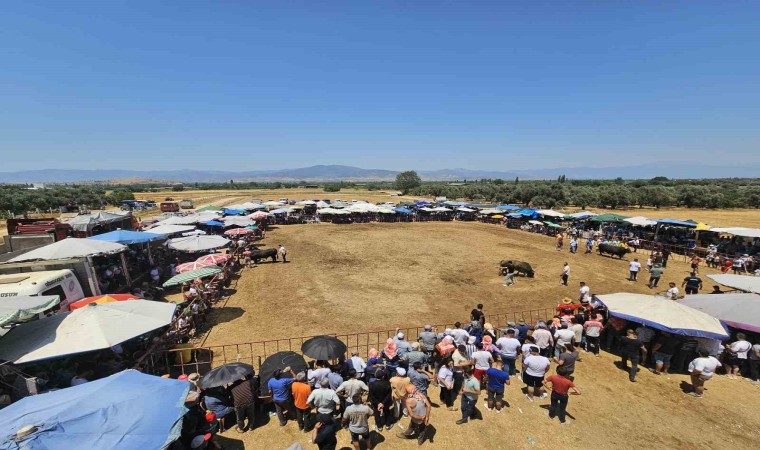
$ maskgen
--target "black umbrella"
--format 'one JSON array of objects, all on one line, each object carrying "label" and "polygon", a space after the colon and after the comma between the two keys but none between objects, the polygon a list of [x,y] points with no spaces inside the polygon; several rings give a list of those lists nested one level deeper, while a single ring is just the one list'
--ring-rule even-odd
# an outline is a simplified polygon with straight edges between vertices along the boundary
[{"label": "black umbrella", "polygon": [[200,382],[200,387],[204,389],[223,386],[234,382],[254,373],[254,369],[251,365],[242,363],[228,363],[213,369],[203,376]]},{"label": "black umbrella", "polygon": [[302,353],[316,360],[324,360],[335,359],[342,355],[346,355],[347,347],[344,343],[335,337],[322,335],[314,337],[304,342],[301,347]]},{"label": "black umbrella", "polygon": [[[292,351],[282,351],[274,354],[268,357],[262,364],[259,371],[261,390],[261,395],[268,396],[269,394],[267,385],[276,370],[281,370],[289,366],[295,374],[309,370],[307,364],[302,356]],[[290,377],[290,374],[286,374],[285,377]]]}]

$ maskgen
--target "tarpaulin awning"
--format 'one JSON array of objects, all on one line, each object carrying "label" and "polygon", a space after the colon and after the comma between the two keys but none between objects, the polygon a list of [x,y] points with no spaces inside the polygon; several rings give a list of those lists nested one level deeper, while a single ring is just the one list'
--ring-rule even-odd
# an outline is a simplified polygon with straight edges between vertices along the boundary
[{"label": "tarpaulin awning", "polygon": [[731,234],[736,236],[756,238],[760,238],[760,229],[755,229],[740,227],[712,227],[709,231],[718,233],[722,233]]},{"label": "tarpaulin awning", "polygon": [[394,211],[401,214],[411,214],[412,212],[412,211],[406,208],[400,207],[396,207],[398,208],[394,208]]},{"label": "tarpaulin awning", "polygon": [[[192,225],[199,222],[200,215],[192,214],[193,215],[181,216],[173,216],[160,221],[157,224],[157,226],[178,225]],[[210,218],[214,218],[211,215]]]},{"label": "tarpaulin awning", "polygon": [[536,220],[530,220],[528,223],[535,225],[544,225],[544,223],[540,221]]},{"label": "tarpaulin awning", "polygon": [[216,220],[210,220],[212,221],[202,222],[201,225],[202,225],[218,227],[222,227],[226,225],[225,224]]},{"label": "tarpaulin awning", "polygon": [[509,213],[511,214],[507,214],[507,217],[515,219],[524,219],[525,217],[518,213]]},{"label": "tarpaulin awning", "polygon": [[544,224],[549,227],[552,228],[564,228],[560,225],[549,221],[545,221]]},{"label": "tarpaulin awning", "polygon": [[[149,375],[133,370],[127,370],[104,378],[68,388],[23,398],[0,411],[0,449],[59,450],[105,449],[124,450],[166,448],[180,436],[183,417],[187,411],[183,404],[190,387],[188,382]],[[26,426],[34,426],[33,432],[23,438],[13,438],[18,431]]]},{"label": "tarpaulin awning", "polygon": [[546,217],[563,218],[565,217],[565,214],[557,211],[551,210],[545,210],[541,209],[536,211],[538,214]]},{"label": "tarpaulin awning", "polygon": [[728,274],[707,274],[707,277],[720,284],[744,291],[760,294],[760,277],[746,275]]},{"label": "tarpaulin awning", "polygon": [[203,278],[215,275],[223,271],[218,267],[214,266],[210,266],[178,274],[163,283],[162,287],[169,287],[178,285],[195,280],[197,278]]},{"label": "tarpaulin awning", "polygon": [[695,222],[684,221],[673,219],[657,219],[657,223],[660,224],[670,225],[677,226],[682,226],[686,227],[695,228],[698,224]]},{"label": "tarpaulin awning", "polygon": [[226,217],[222,219],[226,227],[233,226],[244,227],[255,224],[255,222],[252,218],[248,217],[230,216],[232,217]]},{"label": "tarpaulin awning", "polygon": [[594,217],[589,220],[596,222],[620,222],[629,217],[617,214],[609,213],[601,214]]},{"label": "tarpaulin awning", "polygon": [[233,209],[223,208],[222,213],[226,216],[232,216],[241,215],[245,213],[246,212],[245,210]]},{"label": "tarpaulin awning", "polygon": [[468,204],[465,202],[450,201],[447,201],[443,202],[443,205],[452,206],[465,206]]},{"label": "tarpaulin awning", "polygon": [[115,254],[127,250],[127,247],[118,243],[88,239],[74,238],[70,237],[63,240],[29,251],[9,260],[9,262],[17,262],[41,260],[54,260],[76,258],[80,258],[108,254]]},{"label": "tarpaulin awning", "polygon": [[141,300],[141,298],[132,294],[120,293],[122,294],[108,294],[90,297],[85,298],[72,303],[68,306],[71,311],[78,309],[93,303],[98,304],[109,303],[118,301]]},{"label": "tarpaulin awning", "polygon": [[[702,222],[698,222],[695,228],[696,231],[708,231],[712,228],[707,224]],[[758,237],[760,237],[760,230],[756,230],[758,231]]]},{"label": "tarpaulin awning", "polygon": [[588,211],[580,211],[578,212],[572,213],[567,215],[569,218],[578,220],[596,216],[600,215],[599,214]]},{"label": "tarpaulin awning", "polygon": [[143,300],[129,301],[89,305],[71,312],[61,313],[35,321],[24,323],[14,328],[0,339],[0,359],[18,364],[71,355],[108,348],[171,323],[176,305],[168,303]]},{"label": "tarpaulin awning", "polygon": [[469,213],[472,212],[476,212],[476,210],[474,209],[469,208],[465,207],[460,207],[456,209],[458,210],[456,211]]},{"label": "tarpaulin awning", "polygon": [[494,208],[491,208],[487,209],[483,209],[478,212],[481,214],[487,215],[498,214],[502,214],[503,212],[504,211]]},{"label": "tarpaulin awning", "polygon": [[149,229],[148,232],[156,234],[170,235],[175,234],[192,231],[196,228],[191,225],[161,225]]},{"label": "tarpaulin awning", "polygon": [[711,294],[689,295],[683,299],[679,299],[678,302],[687,306],[697,309],[717,318],[732,327],[748,331],[760,333],[760,296],[753,294],[729,294]]},{"label": "tarpaulin awning", "polygon": [[693,336],[724,340],[729,337],[725,329],[718,319],[698,310],[660,296],[629,293],[614,293],[616,294],[598,295],[599,299],[608,309],[612,316],[644,324],[653,328],[679,335]]},{"label": "tarpaulin awning", "polygon": [[495,208],[498,209],[508,211],[516,211],[521,209],[521,207],[512,205],[500,205]]},{"label": "tarpaulin awning", "polygon": [[67,224],[71,225],[74,230],[84,232],[90,232],[94,227],[99,225],[120,222],[126,219],[131,219],[133,213],[129,212],[108,212],[104,211],[100,213],[79,215],[66,222]]},{"label": "tarpaulin awning", "polygon": [[657,226],[657,221],[649,219],[645,217],[641,216],[636,216],[634,217],[630,217],[623,220],[625,222],[627,222],[635,226]]},{"label": "tarpaulin awning", "polygon": [[186,252],[197,252],[218,249],[224,247],[230,243],[231,241],[220,236],[210,235],[198,235],[196,236],[185,237],[170,239],[166,244],[169,249]]},{"label": "tarpaulin awning", "polygon": [[3,326],[29,319],[40,313],[52,308],[60,303],[60,297],[57,295],[45,295],[41,296],[22,296],[3,298],[0,302],[0,326]]},{"label": "tarpaulin awning", "polygon": [[116,230],[110,232],[90,237],[88,239],[98,240],[103,241],[114,242],[127,245],[132,244],[145,243],[157,240],[165,239],[166,235],[147,232],[143,232],[124,230]]}]

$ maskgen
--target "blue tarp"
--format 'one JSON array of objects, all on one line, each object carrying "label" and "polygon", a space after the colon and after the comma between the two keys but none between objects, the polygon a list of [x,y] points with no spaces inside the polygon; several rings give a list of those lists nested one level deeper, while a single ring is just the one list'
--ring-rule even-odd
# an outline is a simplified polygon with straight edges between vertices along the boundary
[{"label": "blue tarp", "polygon": [[234,215],[241,215],[246,213],[247,212],[243,210],[231,209],[224,208],[223,211],[222,211],[225,216]]},{"label": "blue tarp", "polygon": [[673,219],[659,219],[655,221],[657,221],[659,225],[660,224],[672,225],[689,227],[694,228],[697,226],[697,223],[677,220]]},{"label": "blue tarp", "polygon": [[516,212],[522,216],[526,216],[529,217],[533,219],[535,219],[540,215],[535,211],[537,210],[529,209],[522,209]]},{"label": "blue tarp", "polygon": [[465,202],[447,201],[442,203],[445,205],[450,206],[467,206],[467,203]]},{"label": "blue tarp", "polygon": [[209,221],[200,223],[200,225],[212,226],[219,227],[223,227],[226,225],[222,222],[217,221],[213,220],[211,220]]},{"label": "blue tarp", "polygon": [[426,201],[419,201],[415,203],[418,206],[422,206],[431,205],[431,203]]},{"label": "blue tarp", "polygon": [[[184,404],[190,386],[188,382],[147,375],[135,370],[127,370],[108,377],[72,387],[34,396],[27,397],[0,410],[0,449],[46,450],[119,449],[127,450],[142,449],[162,449],[178,438],[181,430],[182,418],[186,411]],[[39,429],[25,438],[15,441],[10,439],[18,430],[28,425],[34,425]]]},{"label": "blue tarp", "polygon": [[495,208],[498,209],[508,211],[513,211],[520,210],[521,208],[517,206],[511,205],[500,205]]},{"label": "blue tarp", "polygon": [[166,235],[155,233],[131,231],[127,230],[115,230],[110,232],[90,237],[88,239],[119,243],[127,245],[130,244],[144,243],[156,240],[165,239]]},{"label": "blue tarp", "polygon": [[412,212],[412,211],[406,208],[398,207],[399,208],[394,208],[394,211],[401,214],[411,214]]}]

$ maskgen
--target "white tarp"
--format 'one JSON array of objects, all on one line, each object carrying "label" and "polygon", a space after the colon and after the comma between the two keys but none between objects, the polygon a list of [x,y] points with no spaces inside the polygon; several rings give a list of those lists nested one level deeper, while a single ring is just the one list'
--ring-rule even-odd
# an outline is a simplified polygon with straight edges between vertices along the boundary
[{"label": "white tarp", "polygon": [[166,303],[144,300],[131,300],[133,301],[92,304],[71,312],[61,313],[39,320],[22,324],[16,327],[0,339],[0,360],[11,361],[18,364],[109,348],[128,340],[171,323],[176,305],[172,303]]},{"label": "white tarp", "polygon": [[66,222],[67,224],[71,225],[73,229],[77,231],[88,232],[98,225],[119,222],[132,216],[130,211],[125,212],[119,211],[103,211],[98,213],[78,215]]},{"label": "white tarp", "polygon": [[268,207],[275,206],[280,206],[284,205],[284,202],[274,201],[268,201],[264,203],[263,204],[263,205]]},{"label": "white tarp", "polygon": [[479,211],[481,215],[482,214],[486,215],[501,214],[505,214],[505,211],[497,209],[483,209]]},{"label": "white tarp", "polygon": [[527,223],[531,224],[536,225],[545,225],[544,223],[536,220],[531,220]]},{"label": "white tarp", "polygon": [[[200,216],[196,214],[191,214],[186,216],[173,216],[166,219],[160,221],[156,223],[156,226],[179,225],[191,225],[199,222]],[[213,220],[210,218],[206,220]]]},{"label": "white tarp", "polygon": [[329,203],[325,202],[321,200],[317,202],[316,203],[317,208],[326,208],[330,206]]},{"label": "white tarp", "polygon": [[595,216],[599,215],[599,214],[588,211],[582,211],[574,213],[567,215],[571,218],[575,218],[591,216]]},{"label": "white tarp", "polygon": [[565,214],[557,211],[551,210],[537,210],[536,212],[540,215],[547,217],[564,218]]},{"label": "white tarp", "polygon": [[662,296],[628,293],[616,293],[597,296],[607,307],[612,316],[640,323],[661,330],[680,335],[704,337],[723,340],[729,337],[718,319],[708,314]]},{"label": "white tarp", "polygon": [[678,302],[693,308],[697,309],[717,318],[732,327],[744,330],[760,333],[760,296],[753,294],[729,294],[711,294],[689,295],[683,299],[679,299]]},{"label": "white tarp", "polygon": [[726,274],[707,274],[707,277],[720,284],[744,291],[760,294],[760,277],[757,277],[748,275]]},{"label": "white tarp", "polygon": [[731,234],[736,236],[756,238],[760,238],[760,229],[755,229],[740,227],[713,227],[708,231],[713,232]]},{"label": "white tarp", "polygon": [[121,244],[112,242],[89,239],[71,238],[71,237],[25,253],[9,260],[9,262],[17,262],[41,260],[55,260],[73,258],[79,258],[98,255],[119,253],[127,250],[127,247]]},{"label": "white tarp", "polygon": [[255,222],[252,218],[248,217],[234,216],[228,216],[221,219],[225,224],[225,226],[234,226],[245,227],[250,226],[255,224]]},{"label": "white tarp", "polygon": [[315,205],[318,203],[312,200],[303,200],[296,203],[299,205]]},{"label": "white tarp", "polygon": [[460,207],[456,209],[458,210],[456,211],[463,212],[474,212],[477,210],[465,207]]},{"label": "white tarp", "polygon": [[629,223],[635,226],[656,226],[657,222],[642,216],[637,216],[628,218],[622,220]]},{"label": "white tarp", "polygon": [[191,225],[165,225],[146,229],[147,232],[166,235],[170,235],[174,234],[187,232],[191,231],[195,229],[195,227]]},{"label": "white tarp", "polygon": [[317,212],[322,215],[329,215],[331,214],[336,215],[346,215],[350,214],[350,211],[338,209],[330,208],[322,208],[324,209],[319,209]]},{"label": "white tarp", "polygon": [[434,210],[432,211],[439,212],[452,212],[452,210],[448,208],[444,207],[437,207],[432,209]]},{"label": "white tarp", "polygon": [[183,237],[171,239],[166,244],[170,249],[187,252],[197,252],[221,248],[229,244],[231,241],[220,236],[212,235],[194,235],[196,236]]}]

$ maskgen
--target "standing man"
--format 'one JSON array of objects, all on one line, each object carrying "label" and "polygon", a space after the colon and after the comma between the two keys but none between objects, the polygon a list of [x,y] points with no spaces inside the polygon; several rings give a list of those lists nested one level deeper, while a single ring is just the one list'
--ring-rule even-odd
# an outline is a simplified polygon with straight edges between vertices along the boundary
[{"label": "standing man", "polygon": [[433,329],[432,325],[424,325],[424,331],[420,333],[418,337],[418,341],[422,343],[422,350],[428,358],[428,363],[432,360],[435,349],[435,346],[438,342],[437,336]]},{"label": "standing man", "polygon": [[543,322],[538,322],[536,330],[535,329],[532,336],[535,341],[535,345],[540,349],[541,355],[546,356],[550,356],[553,346],[553,337],[551,332],[547,328],[546,324]]},{"label": "standing man", "polygon": [[420,361],[416,361],[410,366],[409,375],[410,382],[416,389],[418,393],[427,397],[428,395],[428,387],[433,378],[433,374],[426,372],[423,368],[423,363]]},{"label": "standing man", "polygon": [[472,368],[465,369],[465,380],[463,384],[461,392],[462,396],[461,404],[462,418],[455,423],[459,425],[469,422],[467,421],[478,413],[477,406],[477,401],[481,391],[480,383],[473,373]]},{"label": "standing man", "polygon": [[684,288],[687,295],[693,295],[698,294],[698,291],[702,289],[702,281],[693,270],[688,277],[684,278],[682,284],[682,288]]},{"label": "standing man", "polygon": [[373,444],[370,438],[368,420],[372,416],[373,412],[372,408],[362,403],[362,398],[361,394],[355,394],[351,399],[350,405],[345,410],[343,416],[343,425],[348,427],[348,429],[351,434],[351,442],[353,447],[357,450],[363,447],[372,450]]},{"label": "standing man", "polygon": [[523,359],[523,365],[524,370],[522,378],[527,387],[527,391],[526,396],[529,401],[533,402],[534,393],[539,394],[541,399],[545,398],[546,394],[542,392],[543,380],[550,367],[550,359],[539,355],[539,348],[535,346],[531,346],[529,350],[531,354]]},{"label": "standing man", "polygon": [[664,248],[661,253],[662,261],[662,267],[666,269],[667,265],[671,252],[668,248]]},{"label": "standing man", "polygon": [[308,403],[308,399],[311,393],[311,388],[306,382],[306,374],[303,372],[299,372],[296,376],[295,382],[291,386],[291,390],[296,410],[296,418],[298,425],[300,431],[310,431],[311,423],[311,408]]},{"label": "standing man", "polygon": [[560,276],[561,280],[561,285],[567,286],[570,273],[570,267],[568,263],[569,262],[565,262],[563,266],[562,272]]},{"label": "standing man", "polygon": [[485,315],[483,311],[483,304],[477,304],[476,308],[471,311],[471,321],[476,321],[480,323],[482,328],[486,321],[485,320]]},{"label": "standing man", "polygon": [[582,304],[584,301],[588,302],[591,300],[590,289],[590,287],[586,285],[587,284],[583,281],[582,281],[578,284],[580,285],[579,292],[579,300]]},{"label": "standing man", "polygon": [[595,357],[599,357],[600,339],[601,332],[604,328],[601,315],[597,314],[594,318],[587,321],[583,324],[586,340],[586,351],[593,352]]},{"label": "standing man", "polygon": [[[474,377],[480,382],[482,378],[486,371],[490,368],[493,361],[493,356],[490,351],[483,350],[483,344],[478,342],[477,347],[478,350],[473,353],[471,357],[471,360],[474,366]],[[514,334],[514,330],[511,330],[513,336]]]},{"label": "standing man", "polygon": [[620,343],[621,359],[622,366],[627,368],[629,358],[631,362],[631,367],[629,370],[629,381],[636,382],[636,376],[640,359],[640,353],[644,353],[646,359],[647,349],[639,339],[634,330],[628,329],[625,338],[621,339]]},{"label": "standing man", "polygon": [[283,262],[283,263],[287,263],[286,256],[287,256],[287,252],[285,247],[281,244],[279,246],[278,252],[282,258]]},{"label": "standing man", "polygon": [[[268,382],[269,393],[272,398],[276,408],[277,416],[279,420],[280,426],[285,426],[288,420],[288,416],[292,414],[292,402],[291,385],[293,384],[295,375],[289,366],[281,371],[279,369],[274,372],[273,377]],[[282,376],[286,373],[291,374],[290,379]]]},{"label": "standing man", "polygon": [[574,253],[573,254],[577,252],[578,242],[575,236],[574,235],[571,239],[570,244],[570,253]]},{"label": "standing man", "polygon": [[[233,383],[230,389],[236,414],[237,424],[236,430],[241,433],[253,428],[255,420],[256,401],[259,390],[258,378],[255,378],[252,374],[244,378]],[[248,420],[248,425],[243,424],[246,417]]]},{"label": "standing man", "polygon": [[357,373],[355,369],[350,369],[348,372],[349,379],[341,383],[337,389],[336,394],[345,399],[346,407],[352,405],[357,395],[361,397],[362,393],[365,393],[369,391],[368,386],[362,381],[357,379]]},{"label": "standing man", "polygon": [[670,361],[678,346],[678,340],[674,338],[671,334],[665,331],[661,331],[659,337],[655,340],[652,351],[654,355],[655,366],[653,373],[660,375],[668,372],[670,365]]},{"label": "standing man", "polygon": [[580,395],[580,393],[573,383],[568,377],[567,369],[563,366],[559,366],[556,370],[557,374],[549,377],[543,382],[544,388],[552,390],[551,399],[551,405],[549,411],[549,416],[552,420],[557,415],[561,424],[566,423],[566,409],[568,402],[570,392],[576,395]]},{"label": "standing man", "polygon": [[650,271],[650,277],[648,285],[649,288],[652,289],[657,287],[663,273],[663,267],[659,264],[655,264]]},{"label": "standing man", "polygon": [[309,405],[316,408],[318,422],[323,420],[320,418],[325,416],[332,417],[336,412],[340,410],[340,400],[336,393],[330,387],[329,379],[325,377],[321,379],[318,386],[312,391],[307,400]]},{"label": "standing man", "polygon": [[641,264],[639,263],[638,258],[635,258],[634,261],[630,262],[629,265],[629,270],[630,274],[629,277],[629,281],[637,281],[637,275],[641,268]]},{"label": "standing man", "polygon": [[500,356],[503,363],[502,365],[507,368],[508,373],[510,376],[514,376],[516,372],[516,360],[521,347],[521,344],[519,340],[515,338],[515,329],[508,329],[506,336],[503,336],[496,341],[495,345],[500,351]]},{"label": "standing man", "polygon": [[716,369],[722,365],[717,359],[709,355],[709,352],[705,349],[700,349],[698,352],[699,356],[690,363],[688,369],[690,374],[693,390],[695,390],[689,394],[701,399],[704,391],[704,384],[707,380],[711,379]]},{"label": "standing man", "polygon": [[594,242],[594,241],[593,237],[590,237],[586,239],[586,249],[585,254],[589,254],[592,253]]},{"label": "standing man", "polygon": [[397,436],[404,439],[413,439],[416,437],[419,445],[423,445],[426,435],[426,431],[429,424],[431,409],[431,405],[426,397],[418,395],[412,385],[408,385],[406,388],[405,408],[409,411],[410,423],[407,429],[404,433],[399,433]]},{"label": "standing man", "polygon": [[500,361],[496,361],[495,367],[489,368],[486,374],[487,396],[487,403],[486,407],[488,411],[492,411],[495,402],[496,412],[500,414],[504,403],[504,393],[505,385],[510,385],[510,376],[507,372],[503,370],[504,364]]}]

